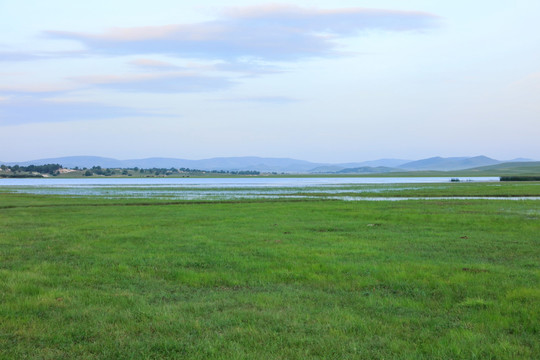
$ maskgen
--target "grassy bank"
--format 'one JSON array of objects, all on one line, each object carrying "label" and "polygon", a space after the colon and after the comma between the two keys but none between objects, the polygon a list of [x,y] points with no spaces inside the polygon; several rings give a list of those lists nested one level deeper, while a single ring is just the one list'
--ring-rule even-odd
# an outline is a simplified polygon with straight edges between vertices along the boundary
[{"label": "grassy bank", "polygon": [[402,202],[266,201],[212,203],[180,203],[145,200],[116,200],[9,194],[0,195],[0,358],[43,358],[47,359],[96,358],[188,358],[341,359],[352,358],[469,359],[473,358],[522,359],[539,358],[540,245],[539,240],[540,207],[538,201],[406,201]]}]

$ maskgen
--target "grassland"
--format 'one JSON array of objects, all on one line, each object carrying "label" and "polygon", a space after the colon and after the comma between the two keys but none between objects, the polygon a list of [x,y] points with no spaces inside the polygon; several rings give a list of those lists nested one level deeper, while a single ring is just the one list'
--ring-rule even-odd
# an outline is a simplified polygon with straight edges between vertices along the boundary
[{"label": "grassland", "polygon": [[[155,359],[170,358],[227,359],[540,359],[540,201],[438,200],[389,202],[308,200],[181,202],[146,199],[115,199],[0,193],[0,359],[38,358],[43,359]],[[539,184],[507,184],[481,191],[481,184],[454,184],[447,190],[423,190],[435,195],[452,192],[463,196],[495,192],[499,195],[540,195]],[[414,196],[414,188],[403,194]]]}]

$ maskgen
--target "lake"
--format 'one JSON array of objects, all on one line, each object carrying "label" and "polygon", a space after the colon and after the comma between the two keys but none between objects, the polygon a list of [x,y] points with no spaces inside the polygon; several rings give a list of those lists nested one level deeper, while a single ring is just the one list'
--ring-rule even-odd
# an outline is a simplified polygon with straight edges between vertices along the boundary
[{"label": "lake", "polygon": [[[306,187],[336,185],[373,184],[411,184],[434,183],[449,183],[453,177],[375,177],[371,178],[359,177],[284,177],[274,178],[254,177],[252,178],[95,178],[69,179],[47,178],[9,179],[0,179],[0,186],[122,186],[143,186],[147,187],[158,186],[198,187],[213,188],[256,187]],[[488,182],[499,182],[499,177],[461,177],[459,181]]]}]

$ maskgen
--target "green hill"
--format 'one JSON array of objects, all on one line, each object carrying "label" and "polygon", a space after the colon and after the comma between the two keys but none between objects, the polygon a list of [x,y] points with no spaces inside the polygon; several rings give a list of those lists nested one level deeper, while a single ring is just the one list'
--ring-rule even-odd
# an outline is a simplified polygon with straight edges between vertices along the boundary
[{"label": "green hill", "polygon": [[493,165],[487,166],[483,166],[466,170],[466,172],[475,173],[479,173],[489,175],[495,175],[499,176],[506,175],[540,175],[540,161],[535,162],[512,162]]}]

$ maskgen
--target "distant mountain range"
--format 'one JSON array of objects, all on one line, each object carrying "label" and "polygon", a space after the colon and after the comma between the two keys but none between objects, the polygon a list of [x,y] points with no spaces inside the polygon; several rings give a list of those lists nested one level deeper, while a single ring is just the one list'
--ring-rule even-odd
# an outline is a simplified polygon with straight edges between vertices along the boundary
[{"label": "distant mountain range", "polygon": [[405,170],[439,170],[443,171],[467,169],[482,166],[495,165],[503,162],[484,156],[477,156],[475,157],[452,157],[448,158],[436,157],[409,162],[405,164],[400,165],[399,168]]},{"label": "distant mountain range", "polygon": [[461,170],[494,165],[510,162],[525,162],[534,160],[520,158],[507,161],[496,160],[485,156],[465,157],[452,157],[448,158],[436,157],[412,161],[400,159],[383,159],[353,163],[343,163],[337,164],[319,163],[287,158],[239,157],[222,157],[199,160],[192,160],[172,158],[156,158],[121,160],[110,158],[90,156],[73,156],[71,157],[50,158],[20,162],[0,162],[0,164],[28,166],[28,165],[59,164],[66,168],[90,168],[94,166],[100,166],[104,168],[185,168],[205,170],[209,171],[214,170],[237,171],[248,170],[264,172],[292,173],[359,174],[381,173],[411,171],[426,171],[430,170],[441,171]]}]

